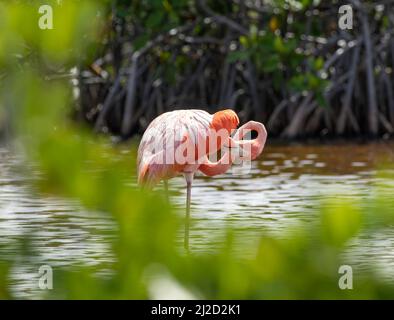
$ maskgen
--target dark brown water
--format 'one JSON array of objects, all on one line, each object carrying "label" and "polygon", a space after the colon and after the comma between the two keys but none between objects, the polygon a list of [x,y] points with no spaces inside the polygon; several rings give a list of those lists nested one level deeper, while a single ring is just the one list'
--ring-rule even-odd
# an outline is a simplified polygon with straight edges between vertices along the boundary
[{"label": "dark brown water", "polygon": [[[190,233],[190,245],[195,252],[204,252],[214,250],[220,238],[224,227],[230,224],[243,231],[243,238],[251,243],[256,240],[259,232],[263,228],[273,233],[280,233],[297,223],[308,223],[314,219],[314,210],[323,198],[335,197],[339,194],[344,197],[355,198],[367,198],[371,196],[372,187],[382,179],[376,176],[377,165],[383,161],[394,163],[394,143],[371,143],[364,145],[350,144],[305,146],[301,145],[283,146],[267,146],[263,155],[259,160],[252,163],[250,170],[236,170],[215,178],[196,177],[192,193],[192,223]],[[99,262],[109,262],[112,258],[109,252],[109,237],[115,226],[109,220],[95,212],[87,212],[76,203],[66,200],[32,195],[25,177],[14,170],[20,159],[5,149],[0,149],[0,247],[2,255],[14,255],[16,249],[12,247],[12,239],[16,239],[25,234],[31,234],[34,253],[28,263],[21,261],[14,268],[12,274],[13,292],[19,297],[33,297],[37,295],[37,269],[39,265],[64,266],[82,263],[95,265]],[[388,229],[385,233],[372,238],[361,238],[349,246],[349,255],[361,266],[372,259],[381,267],[382,276],[394,279],[394,230]],[[171,201],[177,206],[182,215],[185,198],[184,182],[182,178],[176,178],[169,183],[174,194]],[[109,236],[97,235],[96,229],[102,230]],[[384,183],[394,185],[391,180]]]}]

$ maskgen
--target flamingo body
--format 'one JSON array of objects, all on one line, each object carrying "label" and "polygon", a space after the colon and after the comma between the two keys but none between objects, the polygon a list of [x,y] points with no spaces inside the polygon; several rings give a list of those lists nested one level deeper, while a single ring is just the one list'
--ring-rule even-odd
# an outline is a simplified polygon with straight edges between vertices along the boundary
[{"label": "flamingo body", "polygon": [[197,172],[199,165],[196,163],[191,164],[169,163],[160,163],[155,160],[159,157],[165,158],[169,152],[175,152],[174,148],[178,147],[185,142],[185,137],[189,137],[192,143],[197,145],[199,141],[208,138],[208,132],[214,116],[202,110],[178,110],[164,113],[153,120],[148,127],[145,132],[140,143],[138,151],[138,182],[153,185],[164,179],[168,179],[173,177],[180,173],[191,172]]}]

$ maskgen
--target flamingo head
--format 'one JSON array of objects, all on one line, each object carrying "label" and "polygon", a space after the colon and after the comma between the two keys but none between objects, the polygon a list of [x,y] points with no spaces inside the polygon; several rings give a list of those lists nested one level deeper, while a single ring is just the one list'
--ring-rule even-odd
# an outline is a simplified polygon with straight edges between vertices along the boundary
[{"label": "flamingo head", "polygon": [[229,134],[238,127],[239,123],[239,119],[237,115],[234,111],[230,109],[225,109],[227,110],[222,110],[215,113],[212,120],[211,125],[212,128],[217,131],[223,129],[227,130]]}]

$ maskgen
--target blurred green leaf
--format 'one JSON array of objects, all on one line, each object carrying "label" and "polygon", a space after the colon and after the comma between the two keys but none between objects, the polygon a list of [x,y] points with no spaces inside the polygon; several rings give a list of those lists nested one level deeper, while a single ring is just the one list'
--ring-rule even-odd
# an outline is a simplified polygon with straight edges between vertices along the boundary
[{"label": "blurred green leaf", "polygon": [[324,240],[329,244],[334,246],[341,247],[350,239],[356,235],[360,230],[362,226],[362,218],[361,213],[356,206],[345,200],[342,200],[331,203],[323,209],[321,220],[322,234]]}]

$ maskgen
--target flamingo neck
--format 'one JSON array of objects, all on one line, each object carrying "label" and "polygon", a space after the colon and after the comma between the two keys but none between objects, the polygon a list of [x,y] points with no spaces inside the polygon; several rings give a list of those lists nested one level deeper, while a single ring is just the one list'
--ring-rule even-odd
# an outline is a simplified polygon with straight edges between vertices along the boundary
[{"label": "flamingo neck", "polygon": [[[242,157],[243,160],[254,160],[262,153],[267,137],[267,133],[263,124],[255,121],[250,121],[237,130],[233,138],[229,137],[227,147],[231,147],[226,151],[220,160],[216,162],[211,162],[206,155],[204,162],[199,166],[199,170],[205,174],[205,175],[212,176],[224,173],[229,169],[234,161],[236,156],[232,153],[231,148],[242,148],[245,151]],[[246,134],[252,131],[257,131],[257,138],[250,140],[243,140]]]},{"label": "flamingo neck", "polygon": [[[267,138],[267,132],[263,124],[255,121],[250,121],[239,128],[235,134],[233,138],[229,138],[229,145],[233,147],[239,147],[243,149],[247,152],[246,157],[250,159],[247,160],[253,160],[257,158],[262,152]],[[251,131],[257,131],[257,138],[250,140],[243,140],[244,136]]]},{"label": "flamingo neck", "polygon": [[208,176],[213,176],[225,173],[231,166],[233,161],[232,156],[231,158],[231,153],[232,152],[226,151],[220,160],[216,162],[211,162],[207,156],[206,157],[204,163],[199,166],[199,170]]}]

